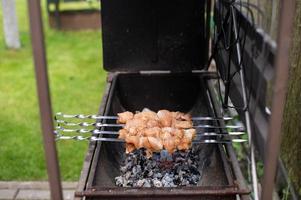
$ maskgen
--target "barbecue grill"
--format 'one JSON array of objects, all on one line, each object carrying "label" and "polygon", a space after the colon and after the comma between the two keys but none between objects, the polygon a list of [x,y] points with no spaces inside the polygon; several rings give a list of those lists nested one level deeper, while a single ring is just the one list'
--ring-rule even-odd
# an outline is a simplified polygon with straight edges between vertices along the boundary
[{"label": "barbecue grill", "polygon": [[[162,198],[195,198],[214,199],[226,196],[230,199],[235,198],[235,194],[248,194],[249,190],[245,186],[238,183],[235,179],[243,179],[237,176],[239,172],[234,173],[231,169],[238,163],[228,158],[227,153],[221,145],[201,144],[203,149],[204,159],[208,157],[208,162],[203,172],[203,178],[197,187],[167,188],[157,189],[141,188],[137,189],[121,188],[116,186],[114,178],[120,174],[119,170],[121,161],[124,154],[124,147],[119,143],[100,143],[90,142],[89,153],[86,158],[80,185],[76,192],[76,196],[90,198],[109,198],[114,199],[127,197],[128,199],[139,198],[137,199]],[[164,106],[167,109],[189,112],[193,115],[215,116],[214,109],[207,83],[207,80],[216,77],[211,73],[203,72],[205,73],[191,73],[185,74],[181,73],[173,74],[137,74],[129,73],[113,75],[108,83],[106,92],[104,96],[100,109],[99,114],[104,115],[114,115],[125,110],[135,111],[136,110],[142,110],[146,104],[150,109],[157,110]],[[108,130],[108,128],[103,128],[103,130]]]},{"label": "barbecue grill", "polygon": [[[273,48],[265,39],[265,35],[257,31],[249,19],[241,11],[234,1],[217,1],[214,7],[214,16],[215,28],[212,41],[212,49],[209,48],[211,9],[211,1],[185,0],[144,1],[138,0],[101,0],[102,8],[102,32],[104,68],[108,71],[107,85],[103,96],[98,115],[103,116],[115,116],[120,112],[141,110],[146,107],[155,111],[162,109],[176,110],[198,116],[208,116],[218,120],[213,120],[210,125],[218,127],[226,127],[221,111],[228,106],[228,98],[232,100],[246,126],[250,142],[251,152],[253,192],[258,199],[256,171],[254,174],[254,151],[251,136],[251,125],[258,127],[256,121],[250,121],[250,103],[254,94],[254,89],[261,88],[256,93],[265,94],[267,86],[265,68],[262,71],[262,65],[273,66]],[[236,199],[239,195],[240,199],[247,199],[250,191],[246,184],[238,163],[235,153],[231,144],[199,144],[201,157],[204,161],[204,166],[201,170],[202,177],[196,186],[190,187],[162,188],[122,188],[115,185],[114,178],[120,174],[119,168],[124,157],[124,150],[122,144],[97,141],[90,141],[89,147],[75,196],[79,199],[193,199]],[[221,80],[225,83],[225,95],[220,100],[221,94],[214,88],[214,82]],[[265,107],[265,102],[259,98],[251,105],[260,110]],[[219,73],[208,71],[208,67],[214,57]],[[254,74],[263,80],[256,84],[250,79],[250,74]],[[32,31],[40,37],[39,29],[34,26],[34,15],[32,15]],[[49,132],[51,123],[43,122],[45,133]],[[54,177],[52,181],[53,191],[59,191],[59,186],[53,186],[58,180]],[[112,127],[101,127],[99,131],[117,131]],[[38,4],[33,4],[30,10],[39,12]],[[110,119],[98,119],[98,123],[110,123]],[[56,155],[52,153],[47,161],[56,160]],[[223,132],[225,128],[215,128],[214,133]],[[34,41],[34,45],[43,49],[43,44]],[[41,112],[49,115],[50,111],[41,107]],[[42,60],[36,59],[37,64],[45,62],[43,55]],[[51,137],[46,134],[45,141],[52,141]],[[54,165],[53,174],[57,174],[57,165]],[[44,100],[49,103],[47,93]],[[270,57],[265,57],[267,52]],[[104,135],[101,137],[113,137]]]},{"label": "barbecue grill", "polygon": [[[189,113],[193,116],[208,116],[217,117],[219,108],[216,101],[216,95],[212,93],[210,81],[218,79],[218,74],[203,70],[208,62],[209,46],[209,14],[211,10],[210,1],[199,1],[195,0],[189,1],[178,0],[174,1],[102,0],[102,12],[103,50],[104,68],[109,72],[106,90],[98,114],[106,116],[114,116],[120,112],[141,110],[146,107],[155,111],[160,109],[177,110],[182,112]],[[124,154],[124,147],[119,143],[91,142],[89,148],[80,180],[75,196],[90,199],[117,199],[121,198],[130,199],[182,199],[186,198],[195,199],[235,199],[237,195],[249,194],[249,190],[244,183],[237,161],[234,156],[233,148],[224,148],[223,144],[212,145],[208,144],[201,144],[203,159],[208,161],[202,172],[203,177],[196,187],[158,188],[122,188],[116,186],[114,178],[120,174],[120,164]],[[100,130],[108,131],[113,129],[105,127]],[[218,120],[215,125],[223,125]]]}]

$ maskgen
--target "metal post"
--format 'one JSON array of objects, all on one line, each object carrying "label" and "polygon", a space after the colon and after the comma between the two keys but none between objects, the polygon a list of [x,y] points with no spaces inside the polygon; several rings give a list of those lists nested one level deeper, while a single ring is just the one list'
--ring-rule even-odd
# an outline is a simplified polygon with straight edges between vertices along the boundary
[{"label": "metal post", "polygon": [[49,92],[46,57],[44,45],[44,38],[42,21],[41,16],[41,11],[40,0],[28,0],[29,15],[30,19],[30,24],[32,43],[33,52],[35,68],[35,73],[37,86],[37,90],[40,110],[41,124],[43,135],[44,147],[47,166],[48,177],[50,186],[51,195],[51,199],[59,200],[63,200],[62,192],[58,162],[54,136],[53,131],[53,124],[52,117],[51,104]]},{"label": "metal post", "polygon": [[281,3],[280,20],[278,33],[277,46],[277,52],[275,60],[276,73],[275,78],[275,85],[273,93],[272,110],[271,118],[270,119],[267,146],[265,153],[264,172],[263,187],[262,192],[261,199],[266,200],[271,200],[274,187],[275,176],[276,172],[277,165],[277,161],[281,143],[281,127],[283,119],[283,113],[285,105],[286,96],[287,90],[287,85],[289,73],[289,52],[291,40],[291,36],[293,25],[294,16],[295,10],[295,0],[282,0]]},{"label": "metal post", "polygon": [[[254,196],[254,200],[258,200],[259,199],[258,186],[258,182],[256,168],[255,152],[254,147],[252,136],[252,132],[251,125],[250,115],[248,107],[248,102],[246,90],[245,79],[245,73],[244,69],[245,69],[241,64],[241,68],[239,72],[241,82],[243,99],[245,110],[245,119],[248,136],[250,149],[251,169],[252,183]],[[232,5],[231,8],[230,6],[232,18],[234,31],[234,36],[236,41],[236,51],[239,65],[242,61],[241,51],[240,46],[238,39],[238,32],[235,11],[235,9]]]}]

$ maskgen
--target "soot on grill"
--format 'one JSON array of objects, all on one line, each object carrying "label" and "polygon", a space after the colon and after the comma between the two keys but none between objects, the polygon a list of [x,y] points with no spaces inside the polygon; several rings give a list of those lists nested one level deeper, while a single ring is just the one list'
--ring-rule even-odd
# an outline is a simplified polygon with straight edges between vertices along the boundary
[{"label": "soot on grill", "polygon": [[163,150],[159,153],[155,153],[148,159],[144,148],[134,150],[132,153],[127,154],[123,163],[120,169],[121,175],[115,178],[115,182],[117,186],[124,187],[166,187],[189,186],[197,185],[200,179],[201,175],[199,171],[199,164],[200,158],[198,153],[192,149],[186,152],[184,151],[176,151],[171,155],[165,150]]}]

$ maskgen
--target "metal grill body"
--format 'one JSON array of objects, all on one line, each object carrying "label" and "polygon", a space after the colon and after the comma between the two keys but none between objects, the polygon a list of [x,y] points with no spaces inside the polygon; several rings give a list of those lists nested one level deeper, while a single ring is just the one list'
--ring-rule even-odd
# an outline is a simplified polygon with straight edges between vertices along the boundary
[{"label": "metal grill body", "polygon": [[[198,199],[235,199],[236,194],[248,194],[249,190],[243,185],[239,184],[236,180],[243,179],[238,171],[233,171],[233,165],[238,165],[237,161],[231,159],[228,152],[221,145],[201,144],[201,152],[205,165],[202,178],[196,187],[163,188],[159,189],[151,188],[122,188],[115,186],[114,178],[120,174],[119,168],[122,159],[125,155],[123,145],[119,143],[111,143],[91,142],[89,148],[84,167],[79,187],[75,195],[81,197],[85,196],[89,199],[107,198],[112,199],[126,198],[131,199],[150,199],[163,198],[167,199],[174,198],[183,199],[188,197]],[[113,116],[120,112],[127,110],[132,111],[141,110],[147,105],[149,109],[157,110],[163,107],[167,109],[188,112],[196,116],[216,116],[213,99],[214,96],[208,88],[208,81],[215,80],[215,74],[205,72],[204,73],[184,74],[180,73],[176,74],[140,74],[136,73],[118,74],[111,74],[110,80],[107,84],[107,88],[100,107],[99,114]],[[103,127],[102,130],[107,131],[114,131],[114,127]],[[216,121],[216,126],[220,121]],[[108,123],[109,119],[104,122]],[[231,152],[233,155],[233,148]]]},{"label": "metal grill body", "polygon": [[[221,106],[218,100],[218,96],[213,88],[213,80],[219,78],[217,73],[202,71],[208,59],[211,10],[211,1],[157,0],[102,0],[102,21],[104,56],[104,68],[109,71],[107,86],[98,115],[111,116],[126,110],[135,111],[147,107],[155,111],[162,108],[187,112],[197,116],[203,115],[214,117],[221,117]],[[257,143],[265,144],[267,124],[270,113],[266,111],[267,104],[264,98],[269,84],[273,76],[273,68],[274,46],[263,33],[255,28],[235,5],[237,1],[216,1],[214,12],[214,19],[217,29],[223,29],[223,37],[228,38],[229,46],[233,43],[236,48],[236,54],[232,54],[231,48],[225,48],[216,56],[214,51],[220,42],[218,34],[213,36],[213,54],[217,64],[218,71],[226,86],[226,93],[223,107],[227,107],[228,96],[247,125],[249,136],[251,127],[255,127],[256,138]],[[201,149],[204,162],[203,177],[196,187],[160,188],[116,188],[113,179],[118,173],[120,162],[124,155],[121,145],[91,141],[89,147],[76,193],[76,197],[87,199],[154,199],[158,198],[173,199],[235,199],[238,195],[243,199],[247,199],[250,192],[247,188],[231,144],[199,144]],[[29,0],[32,36],[38,36],[33,38],[33,46],[38,82],[38,87],[44,136],[46,154],[52,197],[62,199],[55,147],[51,133],[52,126],[46,67],[41,19],[38,0]],[[259,147],[260,154],[266,151],[267,162],[265,171],[263,197],[271,198],[273,184],[276,168],[276,163],[280,140],[280,128],[273,131],[273,124],[281,124],[282,118],[276,115],[282,115],[285,98],[285,90],[276,92],[273,102],[273,111],[280,107],[279,111],[272,115],[270,127],[270,137],[272,142],[268,144],[268,150]],[[283,3],[278,43],[280,47],[276,60],[277,71],[276,82],[276,91],[286,86],[288,58],[289,36],[292,26],[294,0]],[[225,126],[224,121],[213,121],[212,126]],[[109,127],[102,127],[100,131],[117,131]],[[98,123],[106,123],[110,120],[99,120]],[[229,16],[234,19],[229,25],[228,21]],[[244,90],[248,91],[249,95],[246,103],[246,94]],[[255,75],[256,81],[252,81],[251,75]],[[240,40],[241,34],[244,35],[244,41]],[[234,75],[239,71],[240,77]],[[231,30],[238,25],[239,29]],[[45,86],[41,91],[40,85]],[[228,10],[235,11],[229,14]],[[34,23],[37,18],[39,23]],[[235,34],[235,40],[231,37]],[[49,166],[55,166],[54,170]]]},{"label": "metal grill body", "polygon": [[[175,110],[189,113],[193,116],[202,116],[221,117],[219,97],[213,87],[213,82],[220,78],[217,73],[204,70],[208,60],[211,1],[190,1],[178,0],[174,1],[102,0],[102,32],[104,67],[109,72],[106,90],[98,114],[105,116],[115,116],[120,112],[141,110],[146,107],[155,111],[162,109]],[[244,179],[231,144],[200,144],[201,154],[206,166],[202,170],[202,178],[196,187],[161,188],[120,188],[115,186],[114,178],[119,175],[120,164],[125,155],[123,144],[91,141],[84,165],[78,189],[75,194],[80,198],[85,197],[89,199],[162,199],[236,199],[236,195],[240,195],[242,199],[247,198],[250,191],[246,186]],[[267,52],[252,43],[262,37],[254,27],[250,26],[248,19],[237,10],[237,22],[241,30],[249,30],[253,34],[249,35],[243,54],[249,50],[258,51],[260,55]],[[231,61],[234,68],[239,69],[240,65],[235,54],[227,60],[228,52],[215,55],[219,72],[223,79],[227,64]],[[234,88],[230,88],[229,95],[236,107],[245,104],[241,94],[242,87],[239,81],[234,80],[233,84]],[[225,17],[227,9],[215,5],[215,20],[221,16]],[[246,91],[256,88],[247,74]],[[224,121],[220,120],[210,123],[215,126],[225,126]],[[100,131],[116,131],[115,127],[102,127]],[[252,66],[262,65],[263,60],[259,61],[255,59]],[[99,119],[100,123],[111,123],[110,119]],[[216,27],[225,26],[216,21]],[[244,111],[239,113],[244,120]],[[257,73],[261,79],[263,73]],[[103,137],[115,137],[113,136],[103,135]],[[212,130],[218,133],[220,129]],[[240,30],[237,34],[243,34]],[[266,92],[262,90],[256,93]],[[230,29],[229,33],[234,34]]]}]

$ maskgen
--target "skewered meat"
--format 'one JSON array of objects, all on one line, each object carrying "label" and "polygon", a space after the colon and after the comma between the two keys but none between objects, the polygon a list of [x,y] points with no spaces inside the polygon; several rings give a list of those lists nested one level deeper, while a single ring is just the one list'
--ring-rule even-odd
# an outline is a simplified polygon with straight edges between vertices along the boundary
[{"label": "skewered meat", "polygon": [[134,145],[135,147],[135,148],[139,149],[140,147],[139,148],[139,143],[140,137],[138,136],[134,136],[128,135],[125,139],[126,143],[129,143]]},{"label": "skewered meat", "polygon": [[151,147],[151,150],[157,152],[162,150],[163,149],[163,145],[161,140],[159,138],[151,137],[147,137]]},{"label": "skewered meat", "polygon": [[191,120],[191,116],[189,114],[185,114],[180,112],[171,112],[174,119],[179,120],[183,120],[190,121]]},{"label": "skewered meat", "polygon": [[151,120],[149,119],[158,120],[158,118],[157,113],[156,113],[152,111],[142,111],[144,112],[139,112],[134,115],[134,119]]},{"label": "skewered meat", "polygon": [[136,149],[134,145],[130,143],[126,143],[126,153],[129,153],[135,150]]},{"label": "skewered meat", "polygon": [[185,114],[180,112],[171,112],[167,110],[160,110],[156,113],[147,109],[146,111],[140,112],[134,114],[128,111],[122,113],[118,113],[118,118],[117,123],[124,124],[126,124],[131,123],[129,126],[141,126],[139,125],[134,125],[133,123],[141,123],[142,126],[146,126],[150,128],[158,126],[159,127],[165,127],[186,128],[192,128],[192,124],[191,117],[189,114]]},{"label": "skewered meat", "polygon": [[192,128],[192,121],[187,121],[173,120],[172,127],[183,129],[190,128]]},{"label": "skewered meat", "polygon": [[149,141],[148,137],[141,137],[139,141],[139,148],[142,148],[143,147],[147,149],[151,149],[152,147]]},{"label": "skewered meat", "polygon": [[129,129],[134,127],[138,130],[144,130],[142,129],[146,128],[146,121],[141,119],[134,119],[136,118],[128,120],[127,119],[127,123],[126,123],[124,128],[127,130],[129,130]]},{"label": "skewered meat", "polygon": [[128,120],[132,119],[134,116],[132,112],[127,111],[125,112],[116,114],[118,115],[118,118],[117,123],[125,124]]},{"label": "skewered meat", "polygon": [[149,128],[156,127],[160,127],[160,122],[157,120],[151,119],[147,121],[146,126]]},{"label": "skewered meat", "polygon": [[118,113],[118,123],[123,123],[125,124],[124,128],[119,131],[119,138],[126,140],[126,151],[127,153],[142,147],[146,148],[149,155],[153,152],[157,152],[166,149],[170,153],[172,153],[178,149],[181,150],[186,150],[190,148],[192,140],[193,140],[196,134],[195,129],[192,129],[192,121],[190,115],[179,112],[171,112],[167,110],[160,110],[156,113],[149,110],[145,110],[134,114],[130,112]]},{"label": "skewered meat", "polygon": [[173,119],[172,113],[167,110],[159,110],[157,114],[158,117],[160,122],[163,127],[171,127],[172,123],[172,119]]},{"label": "skewered meat", "polygon": [[161,128],[157,127],[151,127],[153,128],[148,128],[143,130],[145,136],[147,136],[159,138],[161,134]]},{"label": "skewered meat", "polygon": [[196,135],[196,133],[195,129],[187,129],[189,130],[184,130],[184,134],[182,139],[179,145],[178,144],[178,149],[180,150],[184,150],[189,149],[189,148],[191,145],[192,140],[193,140]]},{"label": "skewered meat", "polygon": [[128,131],[124,129],[120,129],[119,132],[119,138],[121,139],[125,139],[128,135]]}]

